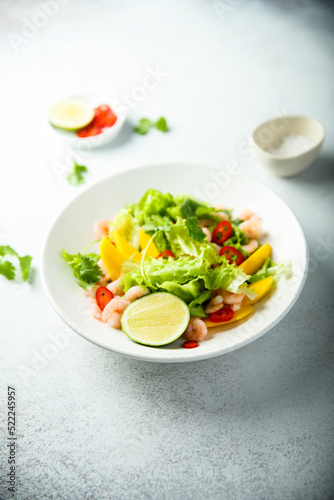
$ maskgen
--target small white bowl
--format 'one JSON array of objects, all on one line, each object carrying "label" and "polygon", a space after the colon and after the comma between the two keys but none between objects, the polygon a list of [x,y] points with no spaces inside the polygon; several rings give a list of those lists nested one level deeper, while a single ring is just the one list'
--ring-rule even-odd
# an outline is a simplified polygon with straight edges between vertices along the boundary
[{"label": "small white bowl", "polygon": [[[78,137],[75,131],[69,131],[56,127],[49,123],[52,129],[58,136],[58,137],[69,145],[79,150],[86,151],[100,147],[101,147],[113,141],[119,134],[126,120],[126,112],[116,113],[117,120],[112,127],[107,127],[102,130],[102,133],[95,136],[87,137]],[[95,96],[83,95],[78,96],[71,96],[69,97],[79,99],[86,102],[94,108],[103,104],[108,104],[113,109],[109,98],[109,103],[102,100]]]},{"label": "small white bowl", "polygon": [[[318,155],[325,137],[325,130],[321,123],[315,119],[310,117],[293,115],[295,116],[284,116],[264,122],[255,129],[252,135],[252,140],[259,161],[275,174],[284,177],[293,176],[303,171],[311,165]],[[305,151],[298,154],[285,155],[275,154],[267,151],[278,146],[285,137],[292,134],[302,135],[309,139],[309,148]]]}]

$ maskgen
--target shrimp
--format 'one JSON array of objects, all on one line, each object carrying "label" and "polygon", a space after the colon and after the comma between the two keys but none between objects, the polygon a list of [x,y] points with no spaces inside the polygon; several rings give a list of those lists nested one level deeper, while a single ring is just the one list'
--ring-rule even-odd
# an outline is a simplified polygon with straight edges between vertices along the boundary
[{"label": "shrimp", "polygon": [[105,236],[108,236],[110,224],[108,220],[104,219],[106,220],[100,220],[95,222],[92,229],[93,234],[96,238],[97,239],[101,239]]},{"label": "shrimp", "polygon": [[212,235],[210,231],[207,227],[203,227],[202,230],[206,237],[206,239],[207,243],[211,243],[212,239]]},{"label": "shrimp", "polygon": [[205,310],[206,315],[207,314],[211,314],[219,310],[223,307],[224,303],[223,302],[223,297],[220,295],[216,295],[213,299],[212,298],[206,307]]},{"label": "shrimp", "polygon": [[251,254],[252,253],[258,248],[259,244],[257,240],[255,239],[250,239],[248,244],[246,245],[242,245],[241,248],[246,252]]},{"label": "shrimp", "polygon": [[91,289],[86,291],[86,295],[89,297],[91,297],[95,299],[96,292],[100,285],[99,284],[95,284],[97,285],[94,285]]},{"label": "shrimp", "polygon": [[224,290],[223,291],[223,299],[225,304],[232,305],[237,304],[241,304],[245,295],[244,293],[237,294]]},{"label": "shrimp", "polygon": [[114,328],[121,328],[121,317],[123,313],[126,308],[130,303],[123,298],[118,296],[116,296],[106,305],[102,313],[102,321],[107,322],[108,325]]},{"label": "shrimp", "polygon": [[96,319],[101,320],[102,316],[102,312],[98,305],[96,301],[92,301],[89,307],[89,311],[92,317]]},{"label": "shrimp", "polygon": [[257,239],[261,237],[263,233],[262,224],[262,219],[249,209],[243,209],[239,214],[239,218],[245,220],[239,226],[240,229],[245,232],[247,238],[253,238]]},{"label": "shrimp", "polygon": [[119,284],[120,278],[108,284],[107,287],[112,293],[115,296],[123,296],[124,294],[124,293],[119,286]]},{"label": "shrimp", "polygon": [[150,292],[147,288],[143,289],[142,287],[138,285],[139,286],[135,286],[131,287],[126,293],[125,292],[124,299],[130,303],[141,297],[150,293]]},{"label": "shrimp", "polygon": [[236,303],[236,304],[231,305],[231,309],[235,312],[241,308],[241,303],[239,304]]},{"label": "shrimp", "polygon": [[189,340],[197,341],[198,342],[202,341],[206,337],[208,330],[206,324],[200,318],[196,317],[191,317],[187,328],[185,331],[186,338]]}]

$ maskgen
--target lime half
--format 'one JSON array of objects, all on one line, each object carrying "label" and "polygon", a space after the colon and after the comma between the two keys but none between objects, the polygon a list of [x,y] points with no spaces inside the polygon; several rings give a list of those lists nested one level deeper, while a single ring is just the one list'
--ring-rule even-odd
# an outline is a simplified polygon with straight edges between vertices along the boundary
[{"label": "lime half", "polygon": [[189,310],[185,302],[176,296],[172,294],[164,292],[152,293],[136,300],[127,307],[122,316],[121,320],[123,332],[130,338],[136,342],[150,346],[161,346],[172,342],[181,336],[187,327],[190,317]]},{"label": "lime half", "polygon": [[49,111],[49,120],[52,125],[68,130],[76,130],[84,127],[92,121],[94,117],[94,109],[86,103],[78,99],[67,99],[54,104]]}]

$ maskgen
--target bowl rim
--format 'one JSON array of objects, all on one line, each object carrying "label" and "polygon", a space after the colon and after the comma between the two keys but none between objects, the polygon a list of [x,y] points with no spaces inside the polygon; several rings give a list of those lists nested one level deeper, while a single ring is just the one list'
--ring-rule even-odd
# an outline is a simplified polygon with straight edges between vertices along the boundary
[{"label": "bowl rim", "polygon": [[[253,144],[259,152],[269,159],[274,159],[280,161],[290,160],[298,158],[302,158],[310,153],[314,151],[321,146],[325,139],[326,133],[325,128],[319,120],[313,117],[306,115],[283,115],[285,116],[278,117],[271,119],[265,121],[259,124],[253,131],[251,135],[251,139]],[[313,122],[319,126],[321,133],[321,137],[315,144],[305,151],[299,154],[291,155],[277,155],[269,152],[264,149],[257,143],[255,139],[255,135],[259,129],[268,124],[274,122],[278,121],[284,118],[289,119],[294,119],[298,118],[303,120]]]},{"label": "bowl rim", "polygon": [[210,352],[203,353],[199,352],[193,352],[191,358],[187,352],[182,356],[174,357],[169,354],[165,356],[155,356],[153,350],[150,356],[144,353],[134,353],[125,349],[116,347],[111,348],[103,342],[91,338],[65,314],[62,311],[53,297],[53,293],[49,286],[46,274],[47,263],[46,260],[46,253],[48,242],[51,237],[52,230],[57,221],[61,218],[66,210],[71,206],[76,203],[79,198],[83,198],[89,189],[94,189],[100,185],[104,184],[107,179],[122,176],[141,169],[177,165],[184,167],[199,167],[209,169],[220,169],[221,165],[213,164],[197,163],[185,161],[178,162],[174,160],[170,161],[152,162],[130,167],[126,169],[107,176],[88,186],[83,190],[68,203],[64,207],[54,218],[49,228],[43,243],[41,254],[41,265],[40,269],[42,282],[45,291],[52,306],[61,319],[74,331],[86,340],[111,352],[117,353],[129,358],[144,361],[166,363],[173,363],[197,361],[211,358],[223,355],[243,347],[248,344],[253,342],[264,335],[279,323],[289,312],[297,301],[304,287],[308,273],[309,267],[309,252],[304,232],[300,222],[288,203],[279,196],[275,191],[253,177],[243,173],[242,174],[246,179],[249,178],[258,185],[272,193],[289,208],[299,227],[303,241],[303,249],[305,253],[305,268],[299,282],[298,288],[292,300],[280,315],[267,326],[261,329],[254,335],[250,338],[246,338],[229,347],[224,346],[213,354]]}]

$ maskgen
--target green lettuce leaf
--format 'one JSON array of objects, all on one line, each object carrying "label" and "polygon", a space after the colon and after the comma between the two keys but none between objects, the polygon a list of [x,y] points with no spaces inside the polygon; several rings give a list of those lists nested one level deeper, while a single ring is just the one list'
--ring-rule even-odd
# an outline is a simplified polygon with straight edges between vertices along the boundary
[{"label": "green lettuce leaf", "polygon": [[139,236],[140,228],[135,217],[132,214],[129,208],[126,208],[120,211],[119,211],[114,221],[112,221],[111,226],[120,233],[120,235],[126,239],[134,248],[139,249]]},{"label": "green lettuce leaf", "polygon": [[286,279],[290,278],[292,274],[291,265],[291,260],[284,260],[277,264],[274,263],[271,258],[267,258],[263,265],[261,269],[260,269],[249,278],[248,283],[254,283],[270,276],[274,277],[273,278],[276,284],[283,275]]},{"label": "green lettuce leaf", "polygon": [[209,316],[205,313],[203,306],[203,303],[211,299],[211,291],[209,290],[205,290],[207,291],[202,292],[199,296],[189,303],[188,307],[190,312],[190,316],[193,317],[205,317]]}]

